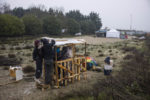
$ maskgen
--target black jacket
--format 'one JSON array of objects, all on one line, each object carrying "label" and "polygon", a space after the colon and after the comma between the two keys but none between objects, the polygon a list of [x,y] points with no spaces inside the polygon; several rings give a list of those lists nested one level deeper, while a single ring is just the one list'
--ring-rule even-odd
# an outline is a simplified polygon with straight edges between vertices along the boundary
[{"label": "black jacket", "polygon": [[43,43],[42,52],[43,58],[46,60],[53,59],[55,54],[54,51],[54,49],[53,44],[46,42],[48,43]]},{"label": "black jacket", "polygon": [[42,60],[43,56],[42,55],[42,50],[37,48],[38,47],[35,47],[33,53],[32,57],[33,55],[33,60]]}]

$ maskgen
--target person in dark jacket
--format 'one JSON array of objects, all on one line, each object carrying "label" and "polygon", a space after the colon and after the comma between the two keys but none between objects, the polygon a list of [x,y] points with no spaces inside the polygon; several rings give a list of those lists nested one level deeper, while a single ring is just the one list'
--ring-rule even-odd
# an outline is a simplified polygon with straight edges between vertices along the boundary
[{"label": "person in dark jacket", "polygon": [[43,39],[41,40],[43,43],[42,52],[44,60],[45,72],[45,85],[48,85],[46,86],[51,85],[52,87],[52,82],[54,71],[54,67],[53,64],[54,66],[53,62],[54,54],[55,56],[54,49],[55,42],[53,39],[50,44],[49,41],[47,39]]},{"label": "person in dark jacket", "polygon": [[34,48],[33,55],[33,59],[36,63],[36,68],[35,77],[35,81],[40,84],[41,82],[39,80],[40,76],[41,78],[42,70],[42,65],[43,61],[42,58],[43,60],[42,55],[40,44],[40,40],[35,40],[34,43]]}]

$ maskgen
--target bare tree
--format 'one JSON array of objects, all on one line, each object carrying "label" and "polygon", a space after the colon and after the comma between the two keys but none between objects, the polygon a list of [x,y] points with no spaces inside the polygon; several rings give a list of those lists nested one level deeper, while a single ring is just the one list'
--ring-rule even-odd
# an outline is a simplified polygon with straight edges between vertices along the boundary
[{"label": "bare tree", "polygon": [[8,3],[4,2],[1,2],[0,0],[0,13],[8,13],[10,10],[10,5]]}]

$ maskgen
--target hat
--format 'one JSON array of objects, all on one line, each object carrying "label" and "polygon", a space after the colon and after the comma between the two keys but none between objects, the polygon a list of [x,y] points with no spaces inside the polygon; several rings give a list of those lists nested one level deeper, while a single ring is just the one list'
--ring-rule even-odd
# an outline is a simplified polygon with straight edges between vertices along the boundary
[{"label": "hat", "polygon": [[55,45],[55,40],[51,40],[52,45]]},{"label": "hat", "polygon": [[37,45],[41,42],[39,40],[35,40],[34,43],[35,46],[39,46]]},{"label": "hat", "polygon": [[110,57],[106,57],[104,61],[105,63],[110,64]]},{"label": "hat", "polygon": [[46,39],[45,38],[41,39],[41,43],[42,41],[44,45],[49,43],[50,42]]}]

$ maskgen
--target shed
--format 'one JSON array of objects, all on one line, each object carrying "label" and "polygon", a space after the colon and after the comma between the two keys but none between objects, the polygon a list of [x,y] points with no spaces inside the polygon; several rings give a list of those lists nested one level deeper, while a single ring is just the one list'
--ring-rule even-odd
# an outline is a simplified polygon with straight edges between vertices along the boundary
[{"label": "shed", "polygon": [[[73,84],[74,80],[78,80],[78,81],[80,80],[80,76],[81,74],[85,76],[83,77],[86,78],[86,73],[85,73],[87,68],[86,67],[86,41],[83,39],[63,39],[57,38],[41,37],[47,39],[50,41],[52,40],[52,39],[56,41],[55,48],[54,46],[55,50],[55,59],[54,70],[55,68],[54,73],[54,84],[59,87],[62,84],[67,85],[68,82],[72,82]],[[63,47],[62,48],[64,47],[71,48],[71,52],[68,52],[72,54],[73,55],[64,59],[58,59],[58,55],[57,50],[59,48]],[[80,55],[76,54],[75,50],[76,46],[77,45],[81,45],[79,44],[85,45],[85,53],[84,55]],[[63,54],[62,56],[64,56]]]},{"label": "shed", "polygon": [[106,29],[102,29],[95,32],[95,33],[97,37],[106,37],[106,34],[107,30]]}]

